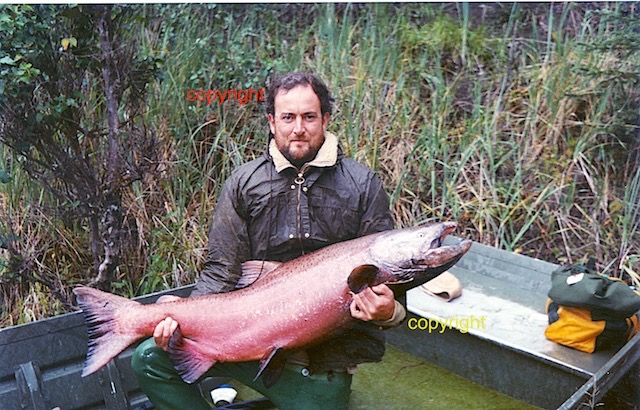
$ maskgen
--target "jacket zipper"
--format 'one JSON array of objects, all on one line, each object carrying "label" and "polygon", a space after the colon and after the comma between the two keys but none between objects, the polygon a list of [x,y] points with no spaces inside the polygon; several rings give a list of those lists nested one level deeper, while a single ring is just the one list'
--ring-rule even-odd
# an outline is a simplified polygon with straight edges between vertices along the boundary
[{"label": "jacket zipper", "polygon": [[304,249],[302,242],[302,228],[301,201],[302,185],[305,181],[304,174],[304,166],[303,169],[298,172],[297,176],[293,181],[298,185],[297,200],[297,234],[300,248],[302,254],[305,254]]}]

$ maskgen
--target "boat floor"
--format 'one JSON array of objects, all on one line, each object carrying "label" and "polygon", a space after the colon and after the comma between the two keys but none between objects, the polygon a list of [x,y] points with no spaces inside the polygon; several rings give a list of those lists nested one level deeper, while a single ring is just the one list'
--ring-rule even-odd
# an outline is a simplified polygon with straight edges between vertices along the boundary
[{"label": "boat floor", "polygon": [[[359,365],[353,380],[349,409],[415,409],[419,408],[440,409],[533,409],[537,408],[470,381],[388,344],[382,362]],[[255,399],[261,397],[259,393],[235,381],[231,383],[238,391],[238,401]]]}]

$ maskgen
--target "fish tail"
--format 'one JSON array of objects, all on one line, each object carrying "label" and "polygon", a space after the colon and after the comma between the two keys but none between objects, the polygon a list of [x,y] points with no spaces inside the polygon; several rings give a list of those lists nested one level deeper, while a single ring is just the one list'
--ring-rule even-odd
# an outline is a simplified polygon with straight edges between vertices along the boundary
[{"label": "fish tail", "polygon": [[88,351],[82,373],[83,377],[93,373],[102,367],[143,335],[131,333],[123,334],[119,331],[117,315],[119,311],[140,305],[139,303],[128,299],[92,288],[86,287],[78,287],[73,290],[77,298],[78,304],[84,313],[88,331]]}]

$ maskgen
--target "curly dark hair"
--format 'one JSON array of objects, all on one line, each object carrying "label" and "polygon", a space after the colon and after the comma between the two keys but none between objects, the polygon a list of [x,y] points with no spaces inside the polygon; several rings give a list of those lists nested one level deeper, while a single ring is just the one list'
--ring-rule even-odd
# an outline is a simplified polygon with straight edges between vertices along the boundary
[{"label": "curly dark hair", "polygon": [[299,85],[310,85],[320,101],[322,116],[326,113],[332,113],[334,99],[331,96],[327,86],[316,74],[307,72],[291,72],[274,77],[270,82],[267,93],[265,103],[266,112],[271,115],[275,115],[275,97],[279,90],[290,90]]}]

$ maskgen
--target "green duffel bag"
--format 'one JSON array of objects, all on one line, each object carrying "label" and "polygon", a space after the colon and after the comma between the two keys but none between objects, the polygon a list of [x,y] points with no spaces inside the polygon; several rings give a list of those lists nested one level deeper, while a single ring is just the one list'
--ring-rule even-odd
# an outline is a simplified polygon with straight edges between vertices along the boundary
[{"label": "green duffel bag", "polygon": [[597,273],[592,269],[584,265],[572,265],[567,267],[561,267],[552,273],[552,286],[548,296],[559,305],[583,308],[590,311],[594,320],[613,318],[618,318],[622,319],[630,317],[640,310],[640,295],[624,282],[618,279],[605,276]]}]

